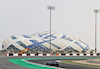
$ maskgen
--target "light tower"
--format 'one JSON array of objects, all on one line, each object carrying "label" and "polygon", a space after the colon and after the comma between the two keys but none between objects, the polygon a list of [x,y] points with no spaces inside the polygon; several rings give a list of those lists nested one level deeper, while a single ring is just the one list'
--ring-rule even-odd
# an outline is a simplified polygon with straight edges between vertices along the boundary
[{"label": "light tower", "polygon": [[55,6],[48,6],[47,9],[50,10],[50,53],[51,51],[51,11],[54,10],[55,10]]},{"label": "light tower", "polygon": [[95,54],[97,51],[97,12],[98,14],[100,10],[96,9],[94,9],[95,17]]}]

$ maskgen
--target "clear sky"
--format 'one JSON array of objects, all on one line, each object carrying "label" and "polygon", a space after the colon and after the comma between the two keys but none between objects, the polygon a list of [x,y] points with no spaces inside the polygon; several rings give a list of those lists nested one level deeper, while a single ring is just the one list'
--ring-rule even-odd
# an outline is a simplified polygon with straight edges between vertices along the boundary
[{"label": "clear sky", "polygon": [[[94,30],[95,22],[94,18],[95,16],[93,10],[94,9],[100,9],[100,0],[0,0],[0,48],[1,50],[3,40],[4,40],[8,37],[12,35],[24,34],[29,35],[33,34],[34,33],[46,31],[49,31],[49,10],[47,10],[47,6],[51,5],[56,7],[54,11],[52,11],[52,31],[57,31],[55,32],[63,33],[67,35],[69,35],[80,38],[84,39],[90,46],[93,50],[94,48]],[[97,36],[98,44],[97,42],[98,49],[96,50],[100,51],[100,17],[100,12],[98,15],[98,38]]]}]

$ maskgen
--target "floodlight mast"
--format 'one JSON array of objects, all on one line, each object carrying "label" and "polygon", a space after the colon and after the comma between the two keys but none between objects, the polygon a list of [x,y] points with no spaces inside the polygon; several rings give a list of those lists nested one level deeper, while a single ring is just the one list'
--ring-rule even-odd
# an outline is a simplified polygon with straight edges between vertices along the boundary
[{"label": "floodlight mast", "polygon": [[95,17],[95,54],[97,51],[97,12],[98,14],[100,10],[96,9],[94,9]]},{"label": "floodlight mast", "polygon": [[50,54],[51,52],[51,11],[54,10],[55,10],[55,6],[48,6],[47,9],[50,10]]}]

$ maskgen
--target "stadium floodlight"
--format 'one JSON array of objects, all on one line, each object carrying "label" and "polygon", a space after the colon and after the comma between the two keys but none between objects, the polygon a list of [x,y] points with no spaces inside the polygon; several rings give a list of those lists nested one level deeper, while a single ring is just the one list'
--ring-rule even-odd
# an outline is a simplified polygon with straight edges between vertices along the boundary
[{"label": "stadium floodlight", "polygon": [[97,51],[97,12],[98,14],[100,10],[96,9],[93,10],[95,14],[95,54]]},{"label": "stadium floodlight", "polygon": [[51,51],[51,11],[54,10],[55,10],[55,6],[47,6],[47,9],[50,10],[50,53]]}]

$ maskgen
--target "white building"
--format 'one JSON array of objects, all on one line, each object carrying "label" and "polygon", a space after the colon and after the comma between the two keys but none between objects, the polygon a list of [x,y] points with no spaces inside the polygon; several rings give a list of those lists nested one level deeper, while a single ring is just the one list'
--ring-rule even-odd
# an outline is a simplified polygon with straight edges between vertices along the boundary
[{"label": "white building", "polygon": [[[39,51],[46,51],[50,50],[50,33],[48,32],[43,32],[39,33],[35,33],[35,34],[29,36],[25,35],[14,35],[10,37],[5,40],[4,41],[2,45],[2,49],[5,50],[3,49],[10,50],[23,50],[28,47],[30,50]],[[51,37],[51,47],[52,51],[59,51],[57,50],[61,51],[65,50],[66,51],[76,51],[80,52],[84,51],[88,51],[90,50],[88,44],[83,40],[79,38],[77,38],[63,34],[54,32],[52,32]]]}]

